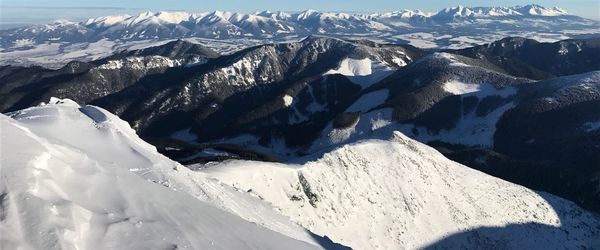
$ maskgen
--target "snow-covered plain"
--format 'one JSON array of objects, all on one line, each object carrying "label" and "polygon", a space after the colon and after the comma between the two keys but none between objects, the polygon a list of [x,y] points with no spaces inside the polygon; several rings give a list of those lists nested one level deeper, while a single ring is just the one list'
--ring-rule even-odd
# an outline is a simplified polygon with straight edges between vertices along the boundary
[{"label": "snow-covered plain", "polygon": [[[0,65],[15,65],[24,66],[37,65],[52,69],[56,69],[62,67],[67,63],[71,61],[91,61],[110,56],[118,52],[126,50],[135,50],[158,46],[177,40],[177,39],[152,40],[126,41],[111,41],[104,39],[98,41],[89,43],[85,42],[78,43],[52,42],[28,46],[24,48],[9,50],[4,50],[0,49]],[[252,46],[262,44],[265,40],[247,39],[239,39],[219,40],[194,37],[184,39],[184,40],[206,46],[222,54],[228,54]]]}]

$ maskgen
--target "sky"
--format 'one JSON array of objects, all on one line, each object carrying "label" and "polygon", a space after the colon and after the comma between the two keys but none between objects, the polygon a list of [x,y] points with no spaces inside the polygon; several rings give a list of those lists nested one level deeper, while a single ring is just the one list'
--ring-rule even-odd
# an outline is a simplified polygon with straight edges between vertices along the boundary
[{"label": "sky", "polygon": [[0,24],[3,28],[12,27],[36,23],[45,23],[60,19],[79,21],[92,17],[117,14],[135,14],[145,11],[176,11],[199,12],[218,10],[222,10],[249,13],[257,11],[268,10],[274,11],[279,10],[293,12],[308,9],[315,9],[321,11],[368,12],[378,12],[405,9],[418,9],[429,12],[435,12],[446,7],[461,5],[466,6],[507,6],[524,5],[532,3],[548,7],[558,6],[574,14],[585,17],[600,20],[600,0],[530,0],[526,1],[508,0],[463,0],[459,1],[445,0],[422,0],[418,1],[410,0],[207,0],[91,0],[0,0]]}]

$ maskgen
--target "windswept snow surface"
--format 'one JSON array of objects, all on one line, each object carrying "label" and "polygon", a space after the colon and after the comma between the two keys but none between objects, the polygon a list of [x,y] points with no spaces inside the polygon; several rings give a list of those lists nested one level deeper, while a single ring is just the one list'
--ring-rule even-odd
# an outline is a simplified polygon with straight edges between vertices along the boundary
[{"label": "windswept snow surface", "polygon": [[383,89],[368,93],[362,96],[347,109],[346,112],[366,112],[384,103],[389,95],[389,89]]},{"label": "windswept snow surface", "polygon": [[361,59],[357,59],[347,58],[342,61],[337,69],[328,71],[326,74],[340,74],[350,76],[357,76],[355,75],[361,76],[368,75],[372,74],[372,63],[371,59],[367,58]]},{"label": "windswept snow surface", "polygon": [[506,97],[517,94],[517,89],[513,87],[507,87],[498,89],[491,84],[486,83],[478,84],[465,83],[458,81],[450,81],[443,84],[442,87],[444,90],[455,95],[474,96],[481,98],[489,96],[495,96]]},{"label": "windswept snow surface", "polygon": [[414,249],[432,245],[436,247],[462,249],[466,248],[475,249],[487,246],[509,249],[539,249],[576,248],[598,244],[596,240],[600,235],[598,220],[571,202],[543,193],[539,193],[485,174],[451,161],[433,149],[396,132],[392,141],[368,140],[338,148],[316,160],[300,165],[245,161],[229,161],[201,170],[210,176],[241,190],[246,190],[270,203],[293,220],[315,232],[327,235],[335,241],[356,249]]},{"label": "windswept snow surface", "polygon": [[[326,72],[324,75],[339,74],[346,76],[351,81],[361,86],[363,89],[377,82],[390,75],[394,70],[380,62],[374,61],[369,58],[357,59],[347,58],[342,60],[336,69],[332,69]],[[403,66],[407,64],[399,58],[395,60],[398,65],[396,66]]]},{"label": "windswept snow surface", "polygon": [[48,104],[0,116],[0,249],[7,249],[312,249],[321,247],[307,231],[293,223],[260,200],[209,179],[201,173],[194,172],[159,154],[154,147],[141,140],[126,122],[98,107],[78,105],[72,101],[53,98]]},{"label": "windswept snow surface", "polygon": [[283,96],[284,105],[287,107],[291,105],[293,102],[293,97],[289,95],[284,95],[286,96]]}]

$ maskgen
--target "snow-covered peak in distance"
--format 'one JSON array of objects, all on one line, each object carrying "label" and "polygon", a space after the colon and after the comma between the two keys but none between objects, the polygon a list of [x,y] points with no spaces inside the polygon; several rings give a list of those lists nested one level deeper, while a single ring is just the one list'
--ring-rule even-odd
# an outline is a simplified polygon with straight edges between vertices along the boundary
[{"label": "snow-covered peak in distance", "polygon": [[489,17],[525,16],[554,16],[571,15],[558,7],[548,8],[537,5],[532,5],[509,7],[467,7],[460,5],[459,6],[446,8],[438,12],[432,16],[440,18],[444,17],[448,18],[452,17],[456,18],[459,17],[466,18]]},{"label": "snow-covered peak in distance", "polygon": [[135,16],[124,19],[120,22],[115,23],[129,26],[148,24],[178,24],[183,22],[192,19],[193,15],[185,12],[172,12],[160,11],[155,13],[151,12],[145,12]]},{"label": "snow-covered peak in distance", "polygon": [[87,61],[141,44],[150,44],[165,40],[184,39],[205,40],[201,43],[209,43],[215,48],[226,48],[222,52],[245,48],[250,45],[295,40],[314,34],[326,34],[333,37],[356,40],[368,38],[381,43],[409,44],[423,48],[463,48],[488,43],[504,37],[517,36],[550,42],[584,36],[598,36],[600,22],[572,15],[558,8],[547,8],[535,5],[512,7],[469,7],[461,6],[444,9],[434,14],[416,10],[401,10],[378,13],[344,13],[309,10],[298,12],[265,11],[248,14],[222,11],[196,13],[176,12],[146,12],[131,16],[120,15],[92,18],[86,21],[26,26],[0,31],[0,64],[36,65],[57,67],[59,60],[78,60]]},{"label": "snow-covered peak in distance", "polygon": [[107,16],[95,18],[91,18],[86,21],[84,25],[95,25],[99,27],[104,27],[111,26],[124,21],[125,20],[131,17],[130,15],[115,15],[111,16]]},{"label": "snow-covered peak in distance", "polygon": [[320,14],[320,12],[316,10],[312,9],[307,9],[297,14],[296,17],[297,20],[305,20],[316,16]]},{"label": "snow-covered peak in distance", "polygon": [[434,13],[424,12],[420,10],[415,10],[403,9],[403,10],[387,12],[379,13],[375,13],[368,15],[371,17],[387,18],[391,18],[395,17],[398,18],[407,19],[415,16],[430,17]]},{"label": "snow-covered peak in distance", "polygon": [[547,8],[539,5],[533,4],[529,5],[523,6],[522,7],[518,6],[514,8],[517,11],[524,15],[539,16],[556,16],[569,15],[570,13],[558,7]]},{"label": "snow-covered peak in distance", "polygon": [[255,12],[254,15],[265,17],[273,18],[274,19],[285,20],[291,17],[291,16],[289,13],[281,11],[272,12],[268,10],[264,10],[266,11]]}]

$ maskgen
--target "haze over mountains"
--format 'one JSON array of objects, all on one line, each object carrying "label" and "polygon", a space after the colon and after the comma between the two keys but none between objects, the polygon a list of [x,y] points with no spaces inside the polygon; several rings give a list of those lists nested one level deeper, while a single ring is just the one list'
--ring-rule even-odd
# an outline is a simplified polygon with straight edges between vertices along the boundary
[{"label": "haze over mountains", "polygon": [[599,22],[571,15],[561,9],[531,5],[514,7],[450,7],[435,13],[404,11],[370,14],[327,13],[310,10],[298,13],[266,12],[243,14],[217,11],[197,14],[164,12],[94,18],[80,23],[65,22],[0,31],[0,97],[1,145],[0,232],[15,232],[0,240],[0,246],[34,248],[90,247],[143,248],[154,246],[166,248],[279,249],[283,246],[296,249],[531,248],[592,248],[600,246],[600,37]]}]

